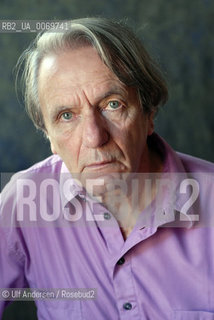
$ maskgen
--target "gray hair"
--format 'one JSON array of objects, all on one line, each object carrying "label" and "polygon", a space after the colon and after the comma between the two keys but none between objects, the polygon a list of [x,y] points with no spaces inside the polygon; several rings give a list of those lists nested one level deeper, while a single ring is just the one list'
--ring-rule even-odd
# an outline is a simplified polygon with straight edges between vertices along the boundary
[{"label": "gray hair", "polygon": [[82,18],[64,22],[64,31],[53,30],[38,34],[36,38],[29,47],[20,57],[17,65],[19,70],[24,65],[22,76],[25,105],[29,115],[36,127],[45,130],[45,126],[40,106],[38,95],[38,80],[39,68],[44,57],[51,53],[59,53],[64,50],[71,49],[75,46],[79,46],[90,45],[94,47],[102,60],[107,66],[125,85],[136,88],[139,94],[143,110],[147,113],[158,110],[158,107],[166,102],[168,97],[168,92],[166,83],[157,66],[148,54],[140,40],[135,35],[125,24],[104,18]]}]

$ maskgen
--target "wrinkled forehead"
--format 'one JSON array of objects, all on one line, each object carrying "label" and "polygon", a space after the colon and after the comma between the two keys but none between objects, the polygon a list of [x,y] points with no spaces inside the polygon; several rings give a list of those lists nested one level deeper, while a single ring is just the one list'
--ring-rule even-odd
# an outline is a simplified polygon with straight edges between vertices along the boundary
[{"label": "wrinkled forehead", "polygon": [[93,47],[82,47],[82,48],[66,50],[56,54],[51,54],[45,57],[42,62],[41,65],[39,77],[39,98],[41,104],[45,98],[45,100],[57,100],[63,101],[64,103],[71,99],[71,96],[78,92],[78,96],[81,92],[90,93],[91,97],[98,99],[105,95],[109,94],[110,91],[117,93],[122,93],[124,97],[127,92],[127,88],[107,66],[103,62]]},{"label": "wrinkled forehead", "polygon": [[116,75],[111,71],[101,59],[95,48],[91,46],[83,46],[85,47],[69,48],[54,53],[50,53],[45,56],[44,57],[41,62],[39,72],[39,80],[47,74],[50,79],[53,75],[60,76],[68,76],[69,73],[76,81],[83,76],[92,75],[99,79],[103,75],[112,79],[118,79]]}]

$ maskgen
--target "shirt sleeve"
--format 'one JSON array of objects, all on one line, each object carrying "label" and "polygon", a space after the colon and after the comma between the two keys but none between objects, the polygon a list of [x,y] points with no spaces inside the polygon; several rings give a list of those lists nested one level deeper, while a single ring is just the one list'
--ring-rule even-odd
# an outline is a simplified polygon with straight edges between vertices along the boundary
[{"label": "shirt sleeve", "polygon": [[[26,254],[24,249],[25,247],[22,229],[14,225],[13,220],[13,215],[15,210],[16,204],[16,198],[12,189],[5,188],[1,194],[0,201],[0,286],[1,290],[9,288],[23,288],[28,287],[24,272],[26,263]],[[10,302],[3,299],[2,295],[0,295],[0,319],[1,319],[4,309]]]},{"label": "shirt sleeve", "polygon": [[[14,243],[10,240],[5,232],[4,228],[0,227],[0,289],[15,288],[21,288],[28,287],[26,279],[25,280],[24,269],[25,259],[23,254],[20,250],[20,245],[17,239]],[[3,299],[2,295],[0,298],[0,319],[4,309],[9,302]]]}]

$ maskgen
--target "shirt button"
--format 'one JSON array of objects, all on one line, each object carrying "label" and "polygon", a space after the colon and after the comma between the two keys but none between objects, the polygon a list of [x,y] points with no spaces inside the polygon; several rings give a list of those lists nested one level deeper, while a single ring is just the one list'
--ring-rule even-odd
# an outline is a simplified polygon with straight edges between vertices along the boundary
[{"label": "shirt button", "polygon": [[125,263],[125,258],[123,257],[119,259],[117,263],[117,265],[121,265]]},{"label": "shirt button", "polygon": [[86,201],[86,195],[84,193],[80,193],[79,195],[80,199],[83,199],[81,200]]},{"label": "shirt button", "polygon": [[128,302],[127,302],[123,304],[123,308],[126,310],[131,310],[132,308],[132,304]]},{"label": "shirt button", "polygon": [[105,220],[109,220],[111,217],[111,215],[107,212],[104,213],[104,218]]}]

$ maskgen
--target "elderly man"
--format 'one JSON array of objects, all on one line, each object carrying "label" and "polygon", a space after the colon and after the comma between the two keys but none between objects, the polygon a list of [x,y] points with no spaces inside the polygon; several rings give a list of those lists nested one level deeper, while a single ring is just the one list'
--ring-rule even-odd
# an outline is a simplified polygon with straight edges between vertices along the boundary
[{"label": "elderly man", "polygon": [[[135,35],[122,24],[101,18],[87,18],[65,22],[64,30],[47,32],[37,37],[33,44],[23,55],[25,64],[24,75],[26,108],[36,127],[41,129],[49,139],[53,156],[14,176],[2,193],[1,206],[1,241],[0,282],[2,288],[12,288],[61,289],[55,299],[35,298],[39,319],[144,319],[159,320],[182,319],[214,319],[214,231],[212,227],[213,181],[213,164],[173,151],[169,145],[154,132],[154,118],[159,106],[167,101],[167,88],[160,72]],[[4,295],[1,302],[1,311],[9,300]],[[80,290],[72,295],[71,289]]]}]

